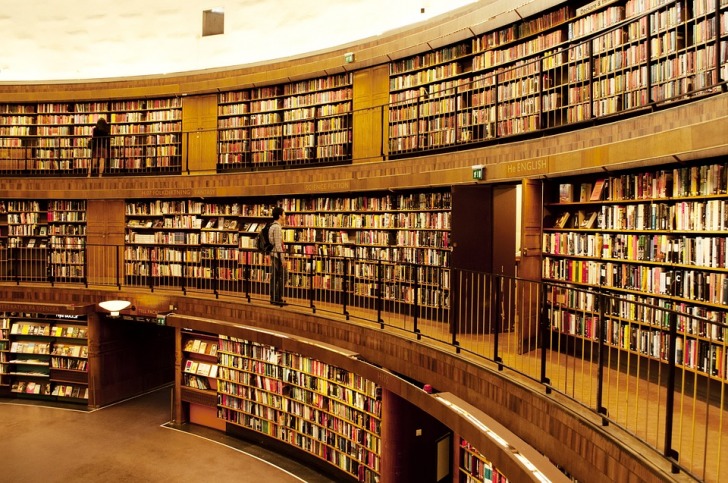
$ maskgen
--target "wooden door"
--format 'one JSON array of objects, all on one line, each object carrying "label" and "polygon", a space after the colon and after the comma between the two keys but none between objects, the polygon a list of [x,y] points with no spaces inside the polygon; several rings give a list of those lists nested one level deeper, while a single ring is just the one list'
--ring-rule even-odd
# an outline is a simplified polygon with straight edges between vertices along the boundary
[{"label": "wooden door", "polygon": [[488,333],[494,330],[491,300],[494,294],[491,277],[493,258],[493,188],[489,185],[453,186],[452,197],[451,240],[453,249],[451,263],[451,308],[450,312],[451,330],[457,333]]},{"label": "wooden door", "polygon": [[539,321],[539,313],[540,285],[542,266],[541,246],[542,240],[543,196],[543,185],[541,180],[524,179],[522,183],[521,230],[521,250],[518,271],[519,279],[517,291],[517,328],[520,353],[525,353],[537,348]]}]

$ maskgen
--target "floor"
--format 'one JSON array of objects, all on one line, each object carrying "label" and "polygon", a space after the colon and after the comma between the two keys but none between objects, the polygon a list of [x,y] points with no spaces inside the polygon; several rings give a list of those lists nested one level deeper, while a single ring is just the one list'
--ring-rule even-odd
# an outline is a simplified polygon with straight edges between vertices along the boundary
[{"label": "floor", "polygon": [[0,426],[5,431],[0,441],[1,481],[12,482],[175,482],[184,481],[272,483],[330,483],[334,481],[309,468],[252,444],[226,436],[218,431],[187,425],[175,428],[170,425],[171,389],[167,387],[94,411],[45,406],[35,401],[0,399]]}]

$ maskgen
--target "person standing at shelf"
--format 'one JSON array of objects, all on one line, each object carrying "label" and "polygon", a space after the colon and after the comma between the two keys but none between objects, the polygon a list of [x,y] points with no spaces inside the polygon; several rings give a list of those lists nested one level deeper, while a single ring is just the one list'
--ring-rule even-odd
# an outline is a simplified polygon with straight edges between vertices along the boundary
[{"label": "person standing at shelf", "polygon": [[277,206],[272,209],[272,215],[273,223],[270,225],[268,237],[273,246],[270,254],[271,264],[270,289],[271,299],[272,304],[281,306],[286,305],[283,297],[285,274],[285,253],[283,243],[282,225],[285,221],[285,213],[282,207]]},{"label": "person standing at shelf", "polygon": [[103,176],[105,161],[108,157],[110,149],[110,127],[105,118],[101,117],[98,120],[92,131],[92,137],[90,142],[91,154],[91,158],[88,169],[88,177],[91,176],[94,163],[95,160],[98,160],[98,169],[99,177]]}]

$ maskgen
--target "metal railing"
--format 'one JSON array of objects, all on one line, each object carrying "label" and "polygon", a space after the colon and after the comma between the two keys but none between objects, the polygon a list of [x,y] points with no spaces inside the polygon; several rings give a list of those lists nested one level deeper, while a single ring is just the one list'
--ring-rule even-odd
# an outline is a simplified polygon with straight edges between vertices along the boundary
[{"label": "metal railing", "polygon": [[[725,310],[690,309],[670,298],[640,296],[626,289],[622,294],[573,284],[531,281],[507,276],[407,263],[392,263],[379,260],[313,255],[288,257],[285,296],[289,304],[369,322],[453,347],[457,352],[475,361],[491,361],[500,369],[523,374],[547,392],[557,391],[600,417],[604,425],[617,425],[662,453],[677,470],[703,481],[723,481],[728,475],[728,333]],[[119,288],[239,297],[242,303],[267,303],[269,296],[269,268],[265,262],[236,254],[203,260],[198,251],[170,251],[162,260],[153,250],[145,260],[133,260],[128,246],[88,245],[83,253],[68,261],[53,253],[63,253],[62,247],[0,247],[0,283],[44,283],[75,286],[114,286]]]}]

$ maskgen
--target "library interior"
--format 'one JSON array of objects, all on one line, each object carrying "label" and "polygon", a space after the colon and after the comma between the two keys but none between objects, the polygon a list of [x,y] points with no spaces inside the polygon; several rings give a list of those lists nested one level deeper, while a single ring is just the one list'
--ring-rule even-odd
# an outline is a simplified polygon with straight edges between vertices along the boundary
[{"label": "library interior", "polygon": [[[240,50],[242,31],[252,27],[231,4],[210,10],[198,3],[167,9],[161,31],[194,23],[193,47],[175,50],[176,59],[196,58],[198,65],[173,72],[166,63],[113,62],[119,71],[104,77],[97,58],[58,79],[21,66],[0,65],[0,425],[1,480],[95,478],[104,473],[106,481],[245,480],[336,482],[728,482],[728,0],[484,0],[451,2],[404,2],[417,11],[402,24],[345,33],[335,19],[353,12],[332,10],[317,28],[335,33],[318,46],[310,20],[288,15],[277,26],[261,20],[269,46],[232,57],[218,56],[228,39]],[[279,206],[283,211],[280,253],[261,251],[257,239]],[[289,28],[309,38],[283,54],[274,38]],[[131,49],[139,59],[175,46],[162,42],[160,47]],[[272,303],[280,274],[285,305]],[[20,457],[29,450],[45,461],[35,466]],[[85,456],[79,461],[63,452],[80,446]],[[111,7],[121,24],[136,18]],[[98,45],[124,41],[116,31]]]}]

